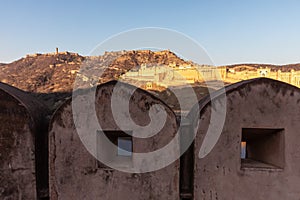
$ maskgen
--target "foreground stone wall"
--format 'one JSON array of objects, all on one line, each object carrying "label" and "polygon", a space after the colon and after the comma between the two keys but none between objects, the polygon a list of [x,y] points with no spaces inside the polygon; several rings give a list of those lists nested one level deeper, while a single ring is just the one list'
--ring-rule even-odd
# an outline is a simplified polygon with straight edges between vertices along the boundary
[{"label": "foreground stone wall", "polygon": [[34,136],[32,131],[30,128],[31,119],[26,109],[13,97],[3,91],[0,91],[0,139],[1,143],[0,148],[0,171],[0,199],[36,199],[36,181],[35,177]]},{"label": "foreground stone wall", "polygon": [[[49,167],[50,199],[180,199],[180,195],[185,199],[256,199],[260,200],[271,199],[298,199],[300,195],[299,185],[300,181],[299,130],[300,113],[298,108],[300,101],[300,93],[298,88],[275,80],[261,78],[241,82],[226,87],[227,103],[219,105],[226,107],[226,115],[225,124],[221,135],[212,151],[204,158],[198,158],[198,154],[203,143],[210,121],[212,105],[208,96],[199,102],[200,109],[200,119],[195,119],[195,110],[191,110],[181,134],[191,136],[196,129],[197,133],[194,143],[181,159],[181,167],[178,160],[166,167],[155,172],[139,173],[128,173],[113,169],[95,159],[81,142],[73,121],[72,106],[71,99],[67,100],[55,113],[52,117],[49,129],[49,138],[44,130],[46,126],[45,122],[47,110],[31,97],[15,88],[0,83],[0,199],[48,199],[48,165]],[[167,115],[166,123],[159,133],[147,139],[132,137],[132,146],[133,152],[150,152],[161,148],[170,142],[178,130],[178,126],[174,112],[161,101],[145,91],[138,89],[131,95],[129,91],[137,88],[120,82],[121,89],[117,93],[117,98],[124,99],[130,97],[129,110],[129,115],[137,125],[145,126],[150,123],[149,109],[154,105],[159,105],[163,107]],[[112,95],[117,82],[113,81],[98,86],[96,92],[96,114],[99,123],[109,138],[114,137],[121,130],[115,121],[112,114],[111,101]],[[80,99],[84,104],[79,109],[83,115],[91,106],[81,95],[90,92],[85,90],[78,94],[73,100]],[[90,115],[86,115],[77,128],[81,128],[93,126]],[[103,143],[96,137],[95,142],[101,153]],[[136,159],[133,155],[130,159],[129,167],[137,165]],[[139,133],[139,129],[135,127],[128,127],[127,131]],[[221,102],[217,92],[212,95],[216,102]],[[49,166],[46,160],[49,140]],[[147,168],[152,164],[145,161],[143,165]],[[195,125],[199,123],[199,128],[190,127],[189,124]],[[245,159],[241,156],[245,147]],[[119,104],[119,112],[123,112]],[[175,147],[172,151],[178,151]],[[159,158],[153,162],[159,162]]]},{"label": "foreground stone wall", "polygon": [[[46,175],[47,171],[47,148],[47,140],[45,140],[45,129],[46,125],[43,120],[47,114],[48,110],[32,96],[24,92],[6,84],[0,83],[0,184],[0,199],[34,199],[47,197],[48,179]],[[40,168],[36,170],[36,165]]]},{"label": "foreground stone wall", "polygon": [[[71,100],[67,100],[55,113],[50,124],[49,141],[50,155],[49,159],[50,181],[50,199],[136,199],[168,199],[173,200],[179,198],[179,160],[162,169],[154,172],[149,172],[140,174],[136,173],[127,173],[112,169],[97,161],[87,150],[82,143],[77,133],[73,122]],[[156,135],[147,139],[139,138],[132,138],[133,148],[133,152],[147,152],[159,149],[168,143],[177,132],[177,124],[175,114],[163,103],[148,93],[139,89],[133,94],[129,104],[130,112],[132,119],[138,124],[144,126],[150,122],[148,113],[151,105],[158,104],[164,107],[167,114],[167,122],[161,131]],[[120,130],[112,116],[110,100],[116,82],[109,82],[98,87],[96,97],[96,108],[98,120],[104,130],[112,131],[116,131]],[[126,84],[121,84],[122,87],[119,98],[125,98],[131,95],[125,89],[133,87]],[[92,125],[88,116],[85,121],[81,121],[80,124],[88,127]],[[87,104],[82,107],[82,113],[91,106]],[[132,165],[136,164],[134,156],[132,158]],[[131,131],[138,131],[133,127]]]},{"label": "foreground stone wall", "polygon": [[[196,136],[194,153],[195,157],[194,174],[194,195],[195,199],[239,199],[247,200],[254,199],[262,200],[267,199],[298,199],[300,195],[299,184],[300,180],[299,133],[300,126],[299,122],[300,116],[299,108],[300,98],[300,93],[298,88],[276,81],[268,79],[256,79],[235,84],[227,87],[227,104],[225,105],[227,110],[225,124],[221,135],[212,151],[205,158],[199,159],[198,154],[206,134],[210,121],[212,107],[210,102],[202,101],[202,105],[201,116],[199,120],[194,121],[194,123],[201,122]],[[256,147],[259,151],[257,156],[261,156],[255,162],[245,163],[241,156],[241,141],[248,139],[247,145]],[[266,133],[275,129],[280,131],[277,135]],[[249,158],[257,158],[251,154],[250,147],[248,150]],[[255,137],[259,137],[263,135],[258,142]],[[242,133],[248,131],[247,135]],[[192,117],[193,113],[189,115]]]}]

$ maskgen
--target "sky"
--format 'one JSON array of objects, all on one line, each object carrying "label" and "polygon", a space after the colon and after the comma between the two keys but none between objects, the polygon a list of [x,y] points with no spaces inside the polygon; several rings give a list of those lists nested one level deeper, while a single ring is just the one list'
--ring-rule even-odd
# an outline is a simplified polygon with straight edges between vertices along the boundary
[{"label": "sky", "polygon": [[166,28],[180,32],[192,38],[202,46],[216,65],[243,63],[268,63],[275,64],[300,63],[300,1],[294,0],[255,0],[247,1],[213,0],[177,1],[173,0],[131,1],[87,1],[65,0],[39,1],[29,0],[25,1],[3,0],[0,3],[0,63],[7,63],[18,59],[28,54],[39,52],[53,52],[57,46],[62,51],[77,52],[82,55],[88,55],[99,44],[112,36],[121,32],[137,28],[150,27]]}]

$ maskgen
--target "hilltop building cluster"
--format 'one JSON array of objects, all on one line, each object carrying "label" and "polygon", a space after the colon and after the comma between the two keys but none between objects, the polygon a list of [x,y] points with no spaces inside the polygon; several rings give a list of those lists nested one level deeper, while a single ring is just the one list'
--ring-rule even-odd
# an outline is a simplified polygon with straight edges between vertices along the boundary
[{"label": "hilltop building cluster", "polygon": [[300,87],[300,70],[290,68],[287,70],[283,67],[278,67],[278,69],[276,69],[269,67],[253,67],[245,65],[238,65],[240,66],[232,67],[219,67],[222,68],[226,68],[226,70],[221,70],[221,74],[223,72],[224,81],[230,83],[238,82],[238,81],[251,79],[255,78],[264,77],[273,79],[277,80],[293,85],[297,87]]},{"label": "hilltop building cluster", "polygon": [[226,68],[217,68],[212,66],[204,65],[192,65],[190,64],[176,65],[176,63],[171,63],[173,64],[166,65],[152,66],[148,66],[144,64],[139,68],[131,70],[122,75],[119,79],[126,81],[137,81],[146,83],[144,88],[148,90],[151,89],[155,89],[154,86],[161,86],[166,88],[172,86],[180,86],[188,84],[192,84],[207,81],[219,80],[223,77],[219,77],[221,71],[221,76],[226,74],[222,71]]},{"label": "hilltop building cluster", "polygon": [[235,83],[244,80],[263,77],[278,80],[295,86],[300,88],[300,70],[291,69],[288,71],[283,71],[279,68],[274,70],[269,67],[253,67],[245,65],[240,65],[235,67],[221,66],[219,67],[203,65],[195,65],[189,64],[177,65],[174,63],[168,65],[148,66],[144,64],[139,68],[133,69],[127,72],[121,76],[120,80],[131,81],[139,81],[145,83],[144,88],[148,90],[155,89],[158,85],[166,88],[172,86],[177,86],[181,85],[190,84],[200,83],[208,81],[221,80],[226,83]]}]

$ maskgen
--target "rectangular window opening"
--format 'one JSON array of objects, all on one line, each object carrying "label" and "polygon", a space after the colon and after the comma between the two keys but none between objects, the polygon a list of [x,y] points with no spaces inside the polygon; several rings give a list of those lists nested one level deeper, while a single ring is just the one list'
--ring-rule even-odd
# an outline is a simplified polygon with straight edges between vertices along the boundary
[{"label": "rectangular window opening", "polygon": [[[104,158],[107,162],[117,164],[121,166],[126,166],[131,165],[133,152],[133,142],[131,134],[131,131],[111,131],[107,130],[105,131],[97,131],[97,157],[100,158]],[[100,168],[106,168],[110,168],[99,161],[97,161],[97,166]],[[109,139],[110,143],[106,140]]]},{"label": "rectangular window opening", "polygon": [[241,150],[240,154],[241,162],[241,168],[244,169],[250,168],[255,169],[283,169],[284,167],[284,136],[284,129],[257,128],[243,128],[242,131]]}]

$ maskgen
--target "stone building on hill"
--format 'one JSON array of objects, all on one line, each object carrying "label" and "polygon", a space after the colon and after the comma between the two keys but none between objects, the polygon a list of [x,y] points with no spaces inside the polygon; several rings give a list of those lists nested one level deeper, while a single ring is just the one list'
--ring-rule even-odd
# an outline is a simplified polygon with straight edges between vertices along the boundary
[{"label": "stone building on hill", "polygon": [[289,66],[287,67],[263,66],[259,66],[237,65],[239,66],[221,67],[220,68],[220,69],[225,68],[227,69],[221,71],[223,79],[225,82],[232,83],[238,82],[242,80],[246,80],[250,79],[263,77],[272,79],[284,82],[293,85],[297,87],[300,87],[300,71],[298,67]]},{"label": "stone building on hill", "polygon": [[154,65],[148,66],[144,64],[138,69],[133,69],[121,75],[119,79],[131,82],[137,81],[150,83],[165,87],[166,88],[172,86],[207,82],[212,81],[221,80],[227,83],[235,83],[243,80],[247,80],[257,78],[268,78],[281,81],[295,86],[300,88],[300,69],[298,64],[285,66],[264,65],[252,64],[244,64],[228,66],[209,66],[192,64],[188,65],[189,64],[174,65],[171,63],[167,65]]}]

